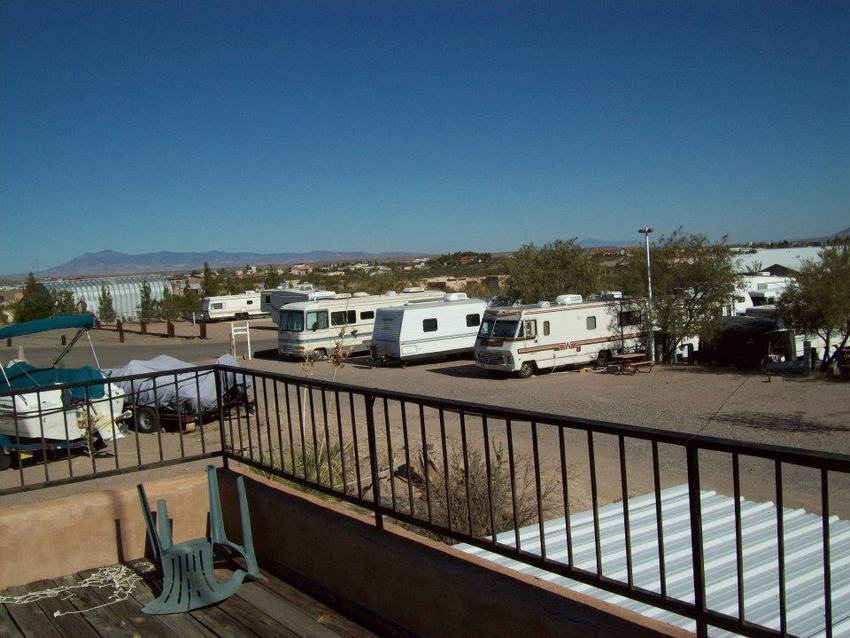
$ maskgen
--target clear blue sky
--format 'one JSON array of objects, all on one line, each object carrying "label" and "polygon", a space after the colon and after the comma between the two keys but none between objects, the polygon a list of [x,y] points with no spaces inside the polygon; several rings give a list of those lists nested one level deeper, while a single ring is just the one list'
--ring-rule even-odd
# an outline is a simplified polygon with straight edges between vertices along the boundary
[{"label": "clear blue sky", "polygon": [[156,1],[3,1],[0,8],[0,274],[46,268],[88,251],[221,250],[502,250],[569,237],[640,240],[636,228],[646,224],[668,232],[676,227],[734,240],[795,238],[831,233],[850,225],[850,2],[476,2]]}]

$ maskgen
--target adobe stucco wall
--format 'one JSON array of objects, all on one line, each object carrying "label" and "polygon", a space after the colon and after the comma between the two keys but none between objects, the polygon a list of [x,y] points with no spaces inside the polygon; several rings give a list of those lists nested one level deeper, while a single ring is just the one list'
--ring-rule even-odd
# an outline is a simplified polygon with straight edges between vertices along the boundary
[{"label": "adobe stucco wall", "polygon": [[[48,578],[53,578],[122,561],[140,558],[144,555],[146,532],[136,487],[124,487],[117,489],[92,492],[45,501],[0,508],[0,589]],[[157,498],[165,498],[173,525],[173,534],[175,542],[203,536],[206,532],[208,501],[205,472],[197,473],[143,483],[151,508],[155,510]]]},{"label": "adobe stucco wall", "polygon": [[[366,625],[376,617],[386,619],[387,625],[372,627],[387,633],[400,626],[415,635],[432,637],[601,636],[691,636],[686,632],[641,617],[636,614],[507,570],[414,535],[395,526],[378,531],[372,519],[353,515],[350,511],[252,475],[246,481],[256,551],[262,567],[339,604]],[[240,538],[234,473],[220,470],[219,477],[228,535]]]}]

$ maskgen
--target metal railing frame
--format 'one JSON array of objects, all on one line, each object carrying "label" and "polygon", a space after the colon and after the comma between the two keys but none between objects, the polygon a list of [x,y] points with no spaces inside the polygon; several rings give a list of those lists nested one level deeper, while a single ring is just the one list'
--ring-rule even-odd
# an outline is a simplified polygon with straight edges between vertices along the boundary
[{"label": "metal railing frame", "polygon": [[[824,625],[827,638],[832,636],[832,613],[829,518],[829,471],[850,475],[850,456],[728,440],[719,438],[430,397],[216,364],[159,373],[110,378],[107,382],[144,380],[171,376],[175,384],[180,374],[195,374],[196,385],[201,375],[213,372],[219,399],[214,420],[218,421],[220,448],[208,449],[203,442],[201,454],[186,455],[181,432],[179,458],[165,459],[159,439],[159,462],[142,463],[136,436],[137,464],[119,467],[116,453],[115,469],[94,469],[89,475],[74,476],[68,451],[70,477],[51,481],[45,468],[45,482],[26,486],[21,470],[21,486],[0,490],[1,495],[221,456],[225,468],[231,460],[373,512],[377,528],[383,528],[385,516],[620,595],[694,619],[700,636],[706,636],[709,625],[753,637],[788,635],[786,614],[782,467],[791,466],[810,468],[820,473],[824,582]],[[515,525],[515,546],[498,543],[495,533],[486,537],[474,536],[470,517],[469,530],[453,529],[450,509],[447,526],[434,523],[431,515],[430,480],[425,479],[428,519],[423,518],[414,512],[411,480],[408,484],[410,512],[396,508],[395,481],[391,479],[392,506],[382,497],[378,447],[380,425],[376,423],[376,402],[383,408],[388,456],[392,456],[388,405],[392,400],[401,407],[406,462],[409,468],[407,406],[415,406],[419,411],[422,446],[426,447],[425,408],[437,410],[444,469],[448,476],[446,413],[458,414],[462,440],[468,508],[470,508],[466,418],[479,417],[483,424],[488,493],[492,489],[488,423],[496,419],[505,423],[514,514],[516,519],[516,494],[512,423],[530,423],[541,548],[540,555],[521,549],[519,527]],[[627,581],[610,578],[602,571],[597,474],[594,444],[595,435],[616,436],[620,457],[619,471],[624,504],[628,499],[625,441],[646,441],[651,447],[659,562],[660,591],[648,590],[634,585],[628,508],[623,506],[627,565]],[[780,621],[780,631],[749,622],[744,615],[744,584],[739,460],[742,456],[772,461],[775,487]],[[720,452],[731,456],[735,509],[738,615],[732,616],[707,608],[700,494],[700,452]],[[667,595],[660,497],[659,445],[674,446],[684,451],[687,475],[694,596],[692,603]],[[586,433],[593,513],[596,571],[575,566],[569,519],[569,495],[564,438],[567,430]],[[567,562],[556,561],[546,556],[541,497],[541,476],[537,436],[540,427],[556,428],[558,433],[564,511],[566,520]],[[343,437],[340,394],[347,394],[354,444],[357,489],[350,493],[345,483],[342,491],[318,481],[317,414],[320,410],[327,440],[330,436],[327,401],[329,391],[335,398],[337,429],[341,442]],[[295,448],[299,444],[303,454],[308,451],[303,427],[300,441],[296,441],[292,426],[291,388],[310,395],[309,406],[298,400],[298,417],[303,422],[309,409],[316,478],[294,472]],[[252,436],[250,404],[235,404],[236,431],[234,435],[234,410],[223,402],[222,376],[232,374],[251,379],[255,405],[262,399],[265,418],[265,433],[255,410],[256,438]],[[362,398],[369,455],[368,469],[372,495],[364,496],[358,451],[355,397]],[[293,471],[284,470],[285,429],[288,434]],[[74,383],[56,387],[60,389],[101,385],[103,381]],[[269,417],[270,397],[267,382],[274,388],[274,426]],[[267,438],[270,463],[265,462],[262,445],[263,433]],[[274,465],[272,445],[277,442],[280,465]],[[321,407],[316,408],[313,392],[321,392]],[[29,393],[25,391],[0,392],[0,397]],[[283,383],[286,403],[280,401],[278,386]],[[494,522],[491,493],[489,494],[490,522]],[[287,414],[287,429],[281,422],[281,409]],[[247,448],[241,435],[246,424]],[[330,448],[328,444],[328,468],[330,472]]]}]

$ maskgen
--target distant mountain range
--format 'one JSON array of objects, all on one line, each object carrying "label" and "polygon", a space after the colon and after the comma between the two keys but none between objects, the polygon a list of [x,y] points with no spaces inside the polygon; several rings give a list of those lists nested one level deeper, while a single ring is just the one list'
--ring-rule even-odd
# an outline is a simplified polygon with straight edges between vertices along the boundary
[{"label": "distant mountain range", "polygon": [[[358,251],[347,252],[325,251],[270,253],[213,251],[203,252],[174,252],[166,251],[138,254],[128,254],[110,250],[87,253],[69,261],[35,274],[40,277],[90,276],[160,272],[187,272],[200,269],[205,262],[215,268],[251,265],[341,262],[400,259],[428,255],[420,252],[390,252],[374,253]],[[577,241],[584,248],[635,246],[642,242],[631,240],[604,240],[590,238]],[[850,227],[831,235],[806,241],[817,241],[840,237],[850,237]],[[6,275],[12,279],[22,275]]]},{"label": "distant mountain range", "polygon": [[52,277],[124,274],[199,270],[206,262],[212,267],[236,267],[248,265],[282,264],[391,259],[418,256],[422,253],[409,253],[393,252],[383,253],[316,251],[301,253],[268,253],[212,251],[206,252],[172,252],[166,251],[138,254],[128,254],[108,250],[92,253],[87,253],[55,267],[36,273],[42,277]]}]

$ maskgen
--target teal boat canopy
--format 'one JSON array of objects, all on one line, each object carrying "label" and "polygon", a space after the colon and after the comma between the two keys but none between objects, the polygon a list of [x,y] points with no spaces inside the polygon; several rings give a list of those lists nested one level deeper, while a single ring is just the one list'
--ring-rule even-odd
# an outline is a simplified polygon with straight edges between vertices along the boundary
[{"label": "teal boat canopy", "polygon": [[43,332],[52,330],[73,328],[92,329],[95,325],[95,318],[93,314],[87,313],[88,314],[67,315],[59,316],[15,324],[0,328],[0,339],[15,337]]},{"label": "teal boat canopy", "polygon": [[[12,390],[48,390],[57,385],[72,383],[105,380],[104,375],[97,369],[87,366],[72,369],[52,368],[38,369],[27,363],[19,361],[6,367],[6,378],[0,376],[0,392]],[[70,389],[71,397],[79,400],[92,399],[99,399],[105,396],[104,384],[91,384],[87,388],[83,386]]]}]

